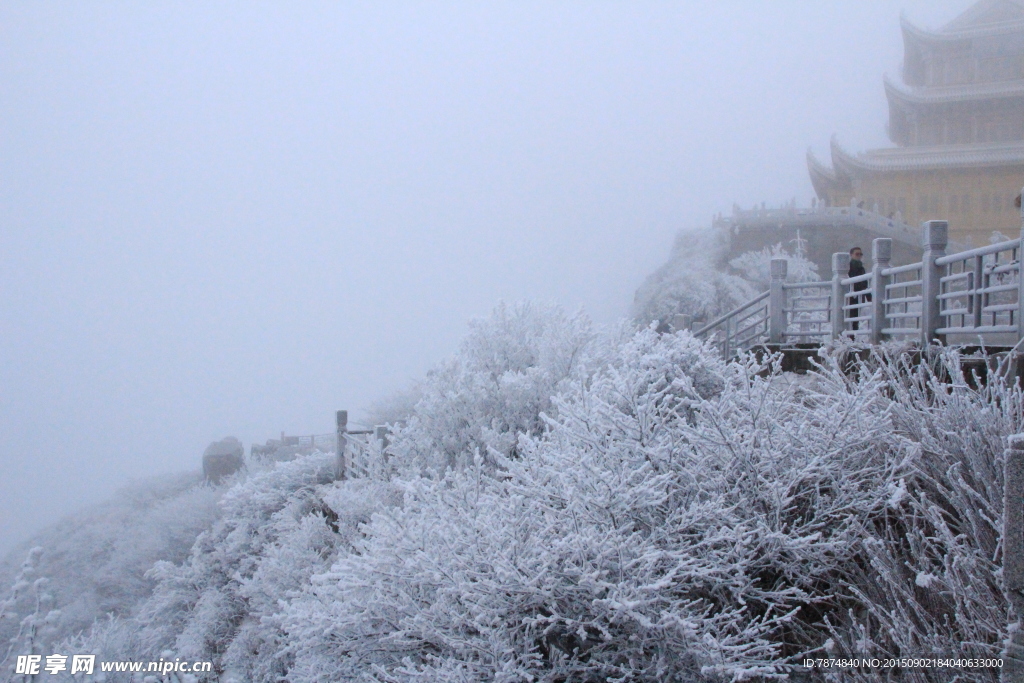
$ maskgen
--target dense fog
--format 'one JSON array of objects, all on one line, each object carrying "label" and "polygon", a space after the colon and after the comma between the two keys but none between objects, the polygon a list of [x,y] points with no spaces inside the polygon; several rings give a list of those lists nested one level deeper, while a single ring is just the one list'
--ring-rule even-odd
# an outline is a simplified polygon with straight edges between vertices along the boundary
[{"label": "dense fog", "polygon": [[377,399],[403,389],[455,349],[470,320],[487,314],[500,300],[554,302],[571,312],[582,306],[599,325],[627,316],[636,287],[666,256],[679,229],[704,226],[733,205],[811,200],[804,154],[809,145],[823,155],[833,132],[854,150],[887,145],[882,73],[898,74],[902,53],[898,16],[902,9],[920,26],[936,27],[966,7],[963,1],[882,0],[812,5],[803,2],[447,4],[0,4],[0,494],[0,553],[83,504],[101,501],[132,478],[197,469],[204,446],[230,433],[248,445],[281,434],[329,433],[335,409],[350,408],[356,421]]}]

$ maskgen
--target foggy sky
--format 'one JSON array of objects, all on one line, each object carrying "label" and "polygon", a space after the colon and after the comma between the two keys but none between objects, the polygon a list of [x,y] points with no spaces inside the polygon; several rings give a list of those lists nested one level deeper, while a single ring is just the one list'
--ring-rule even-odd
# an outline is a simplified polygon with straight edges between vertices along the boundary
[{"label": "foggy sky", "polygon": [[1,3],[0,24],[0,551],[84,504],[104,499],[132,478],[196,468],[209,441],[231,434],[248,443],[287,433],[330,432],[335,409],[357,410],[404,386],[455,350],[469,319],[486,315],[499,300],[542,299],[585,309],[601,324],[623,317],[642,278],[666,259],[674,235],[738,204],[809,202],[812,193],[803,156],[809,145],[825,160],[832,132],[851,150],[888,145],[882,73],[898,76],[902,50],[898,19],[901,8],[918,24],[936,28],[970,5],[968,1],[732,2],[715,3],[172,3]]}]

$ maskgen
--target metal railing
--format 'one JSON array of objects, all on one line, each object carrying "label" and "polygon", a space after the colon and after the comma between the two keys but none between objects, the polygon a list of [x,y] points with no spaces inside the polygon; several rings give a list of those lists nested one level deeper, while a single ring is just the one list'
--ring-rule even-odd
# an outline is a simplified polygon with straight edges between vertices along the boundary
[{"label": "metal railing", "polygon": [[1024,331],[1024,279],[1021,274],[1022,240],[1018,238],[946,256],[949,229],[946,221],[929,221],[924,224],[924,259],[914,264],[891,267],[892,238],[876,238],[872,244],[872,270],[849,278],[850,256],[844,253],[834,253],[832,281],[786,283],[787,265],[786,259],[772,259],[770,289],[694,332],[696,337],[710,341],[727,357],[761,344],[788,344],[825,341],[841,337],[872,345],[887,339],[915,340],[924,345],[946,341],[949,335],[969,335],[962,340],[1003,345],[1020,340]]},{"label": "metal railing", "polygon": [[724,356],[728,357],[737,352],[748,350],[752,347],[767,340],[769,321],[769,308],[768,301],[770,292],[765,292],[750,301],[731,311],[694,332],[695,336],[709,340],[721,350]]},{"label": "metal railing", "polygon": [[920,337],[921,333],[922,293],[922,262],[904,266],[885,269],[881,272],[887,279],[883,288],[883,309],[884,325],[881,331],[883,337],[899,338]]},{"label": "metal railing", "polygon": [[789,340],[807,342],[824,341],[831,336],[831,283],[826,281],[809,281],[811,282],[783,283],[782,288],[785,293],[784,308],[784,337]]},{"label": "metal railing", "polygon": [[941,305],[939,314],[943,324],[937,329],[938,334],[969,333],[1014,333],[1018,331],[1020,316],[1020,240],[1010,240],[936,259],[936,265],[942,268],[939,298]]},{"label": "metal railing", "polygon": [[844,323],[844,329],[850,337],[856,340],[870,342],[872,330],[874,329],[871,303],[875,272],[869,272],[862,275],[842,279],[841,283],[845,289],[842,295],[842,307]]}]

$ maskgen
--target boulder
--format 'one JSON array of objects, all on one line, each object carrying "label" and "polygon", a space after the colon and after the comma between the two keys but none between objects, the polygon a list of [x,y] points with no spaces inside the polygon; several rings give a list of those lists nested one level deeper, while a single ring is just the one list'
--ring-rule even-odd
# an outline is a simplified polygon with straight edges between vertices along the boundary
[{"label": "boulder", "polygon": [[204,477],[212,483],[218,484],[226,477],[244,467],[244,449],[240,441],[233,437],[227,437],[221,440],[211,443],[203,453],[203,469]]}]

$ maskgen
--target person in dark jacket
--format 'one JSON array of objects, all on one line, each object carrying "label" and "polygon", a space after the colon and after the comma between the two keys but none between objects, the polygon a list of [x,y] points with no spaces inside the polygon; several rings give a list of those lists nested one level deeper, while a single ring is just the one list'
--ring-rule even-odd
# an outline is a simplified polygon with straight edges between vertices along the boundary
[{"label": "person in dark jacket", "polygon": [[[859,247],[855,247],[850,250],[850,265],[848,277],[852,278],[866,274],[866,270],[863,262],[863,250]],[[851,303],[859,303],[871,301],[871,293],[866,293],[855,297]],[[861,281],[853,284],[853,291],[856,292],[862,291],[867,289],[868,285],[867,281]],[[850,310],[850,317],[859,317],[860,308],[854,308]],[[855,331],[859,329],[859,321],[854,320],[851,324],[851,329]]]}]

